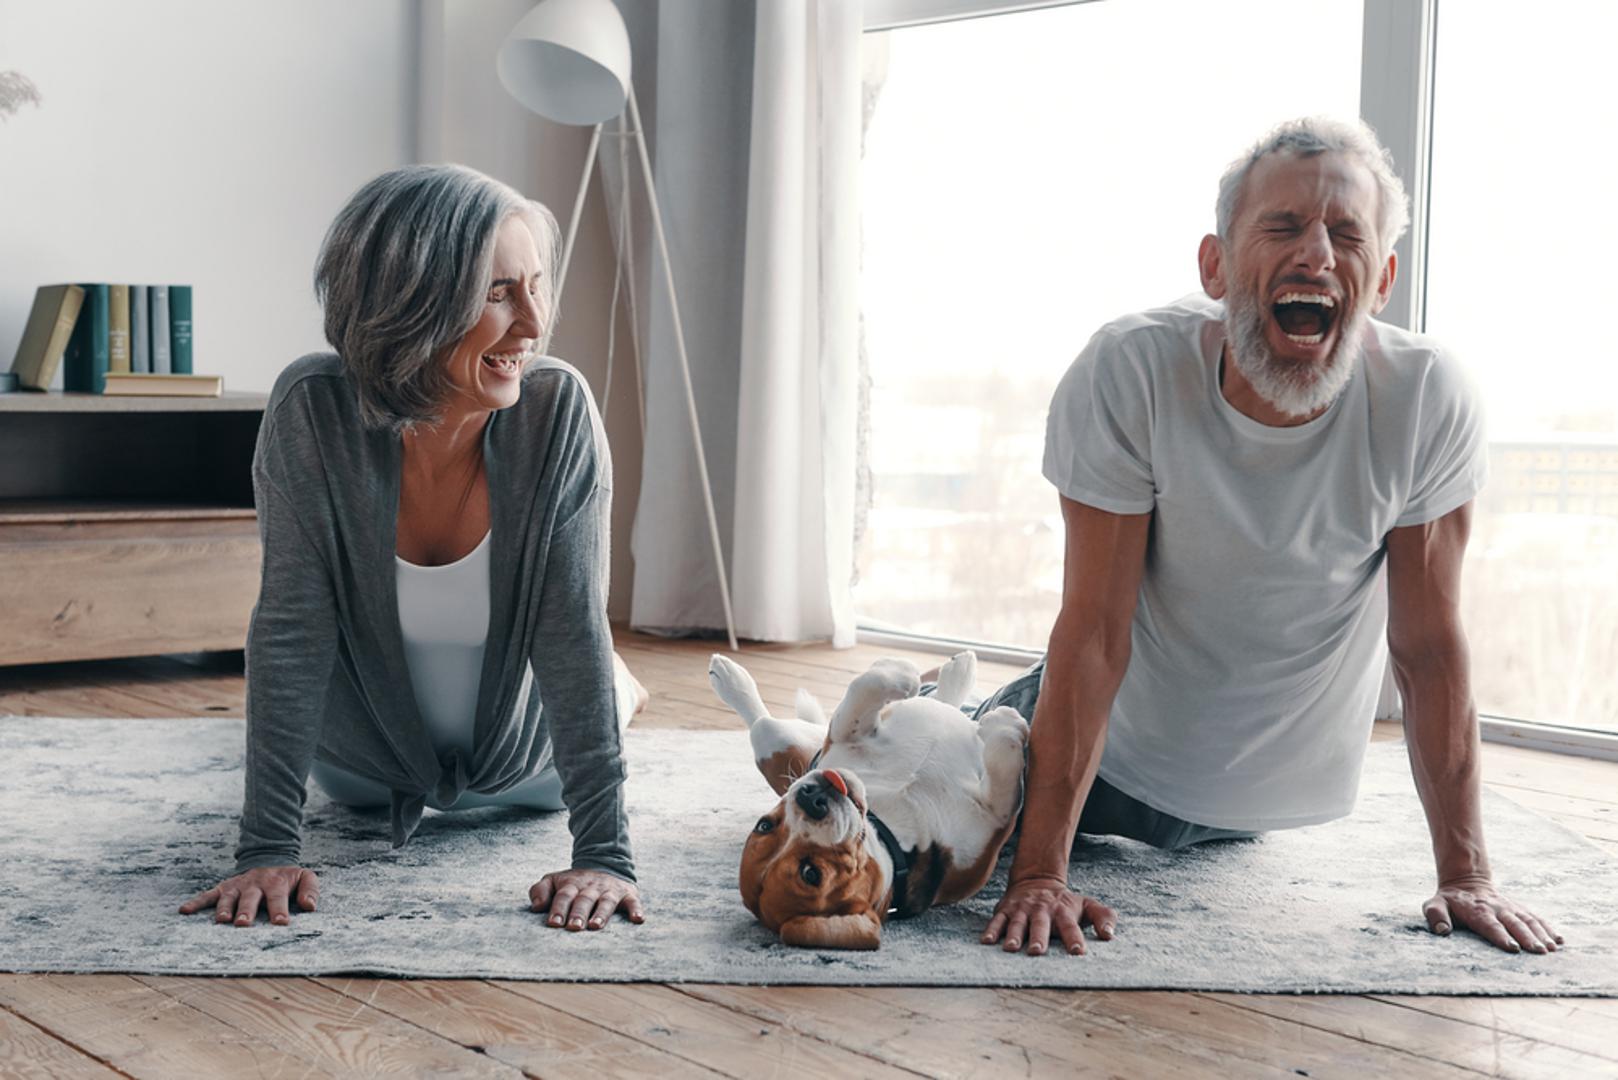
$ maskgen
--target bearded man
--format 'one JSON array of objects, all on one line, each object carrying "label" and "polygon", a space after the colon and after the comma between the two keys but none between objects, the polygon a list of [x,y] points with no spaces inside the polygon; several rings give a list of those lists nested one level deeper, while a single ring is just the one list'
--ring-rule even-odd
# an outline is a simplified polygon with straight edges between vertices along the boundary
[{"label": "bearded man", "polygon": [[1388,657],[1402,694],[1410,763],[1431,834],[1438,884],[1423,913],[1435,934],[1463,925],[1505,951],[1551,952],[1562,940],[1553,928],[1494,888],[1480,818],[1478,731],[1458,602],[1462,559],[1487,453],[1474,396],[1456,363],[1427,338],[1372,320],[1388,301],[1397,269],[1393,246],[1408,224],[1407,198],[1386,151],[1364,124],[1310,118],[1281,125],[1226,171],[1217,202],[1217,234],[1202,239],[1198,259],[1205,294],[1103,326],[1060,382],[1050,413],[1043,471],[1059,490],[1065,525],[1064,597],[1044,661],[983,705],[1011,704],[1033,719],[1023,825],[1009,884],[981,940],[1039,955],[1055,933],[1069,953],[1082,953],[1086,924],[1104,941],[1116,928],[1115,910],[1067,887],[1074,832],[1130,836],[1164,848],[1328,821],[1351,811]]}]

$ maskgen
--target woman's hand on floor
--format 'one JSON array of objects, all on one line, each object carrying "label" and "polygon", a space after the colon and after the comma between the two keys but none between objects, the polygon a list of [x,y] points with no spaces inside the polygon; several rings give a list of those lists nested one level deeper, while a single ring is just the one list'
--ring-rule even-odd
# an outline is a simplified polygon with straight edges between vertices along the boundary
[{"label": "woman's hand on floor", "polygon": [[314,912],[319,893],[319,881],[314,871],[294,866],[254,868],[229,878],[212,888],[198,894],[179,906],[179,913],[187,915],[209,907],[215,908],[215,922],[232,923],[239,927],[251,926],[255,920],[261,903],[266,907],[272,925],[286,925],[290,920],[290,903],[294,896],[301,911]]},{"label": "woman's hand on floor", "polygon": [[550,911],[546,925],[571,930],[598,930],[605,927],[615,911],[622,909],[629,921],[638,924],[644,922],[644,911],[635,884],[608,872],[586,869],[570,869],[547,874],[530,888],[531,910],[537,912]]}]

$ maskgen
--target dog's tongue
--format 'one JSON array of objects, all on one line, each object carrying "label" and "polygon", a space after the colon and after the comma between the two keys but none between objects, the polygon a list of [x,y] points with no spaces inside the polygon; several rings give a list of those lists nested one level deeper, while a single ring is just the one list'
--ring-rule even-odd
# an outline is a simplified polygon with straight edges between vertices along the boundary
[{"label": "dog's tongue", "polygon": [[840,775],[840,774],[833,770],[824,770],[823,776],[829,784],[835,788],[844,796],[848,796],[848,789],[846,783]]}]

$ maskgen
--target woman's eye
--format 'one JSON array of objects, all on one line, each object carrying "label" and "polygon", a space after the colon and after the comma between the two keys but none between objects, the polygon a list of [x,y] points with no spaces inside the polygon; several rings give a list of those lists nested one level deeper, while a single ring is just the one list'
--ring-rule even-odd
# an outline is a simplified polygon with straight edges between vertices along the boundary
[{"label": "woman's eye", "polygon": [[755,832],[761,834],[770,833],[773,829],[773,822],[768,818],[761,818],[755,825]]},{"label": "woman's eye", "polygon": [[821,872],[812,862],[806,859],[800,865],[800,876],[804,882],[813,887],[818,887],[822,879]]}]

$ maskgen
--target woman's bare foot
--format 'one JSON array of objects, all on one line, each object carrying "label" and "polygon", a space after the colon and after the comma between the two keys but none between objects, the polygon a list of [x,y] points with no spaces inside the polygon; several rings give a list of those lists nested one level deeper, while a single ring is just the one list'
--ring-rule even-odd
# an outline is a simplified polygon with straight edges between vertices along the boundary
[{"label": "woman's bare foot", "polygon": [[626,664],[618,654],[614,651],[613,658],[615,674],[621,685],[627,685],[632,692],[633,704],[631,715],[637,715],[642,712],[649,702],[649,692],[628,669]]}]

